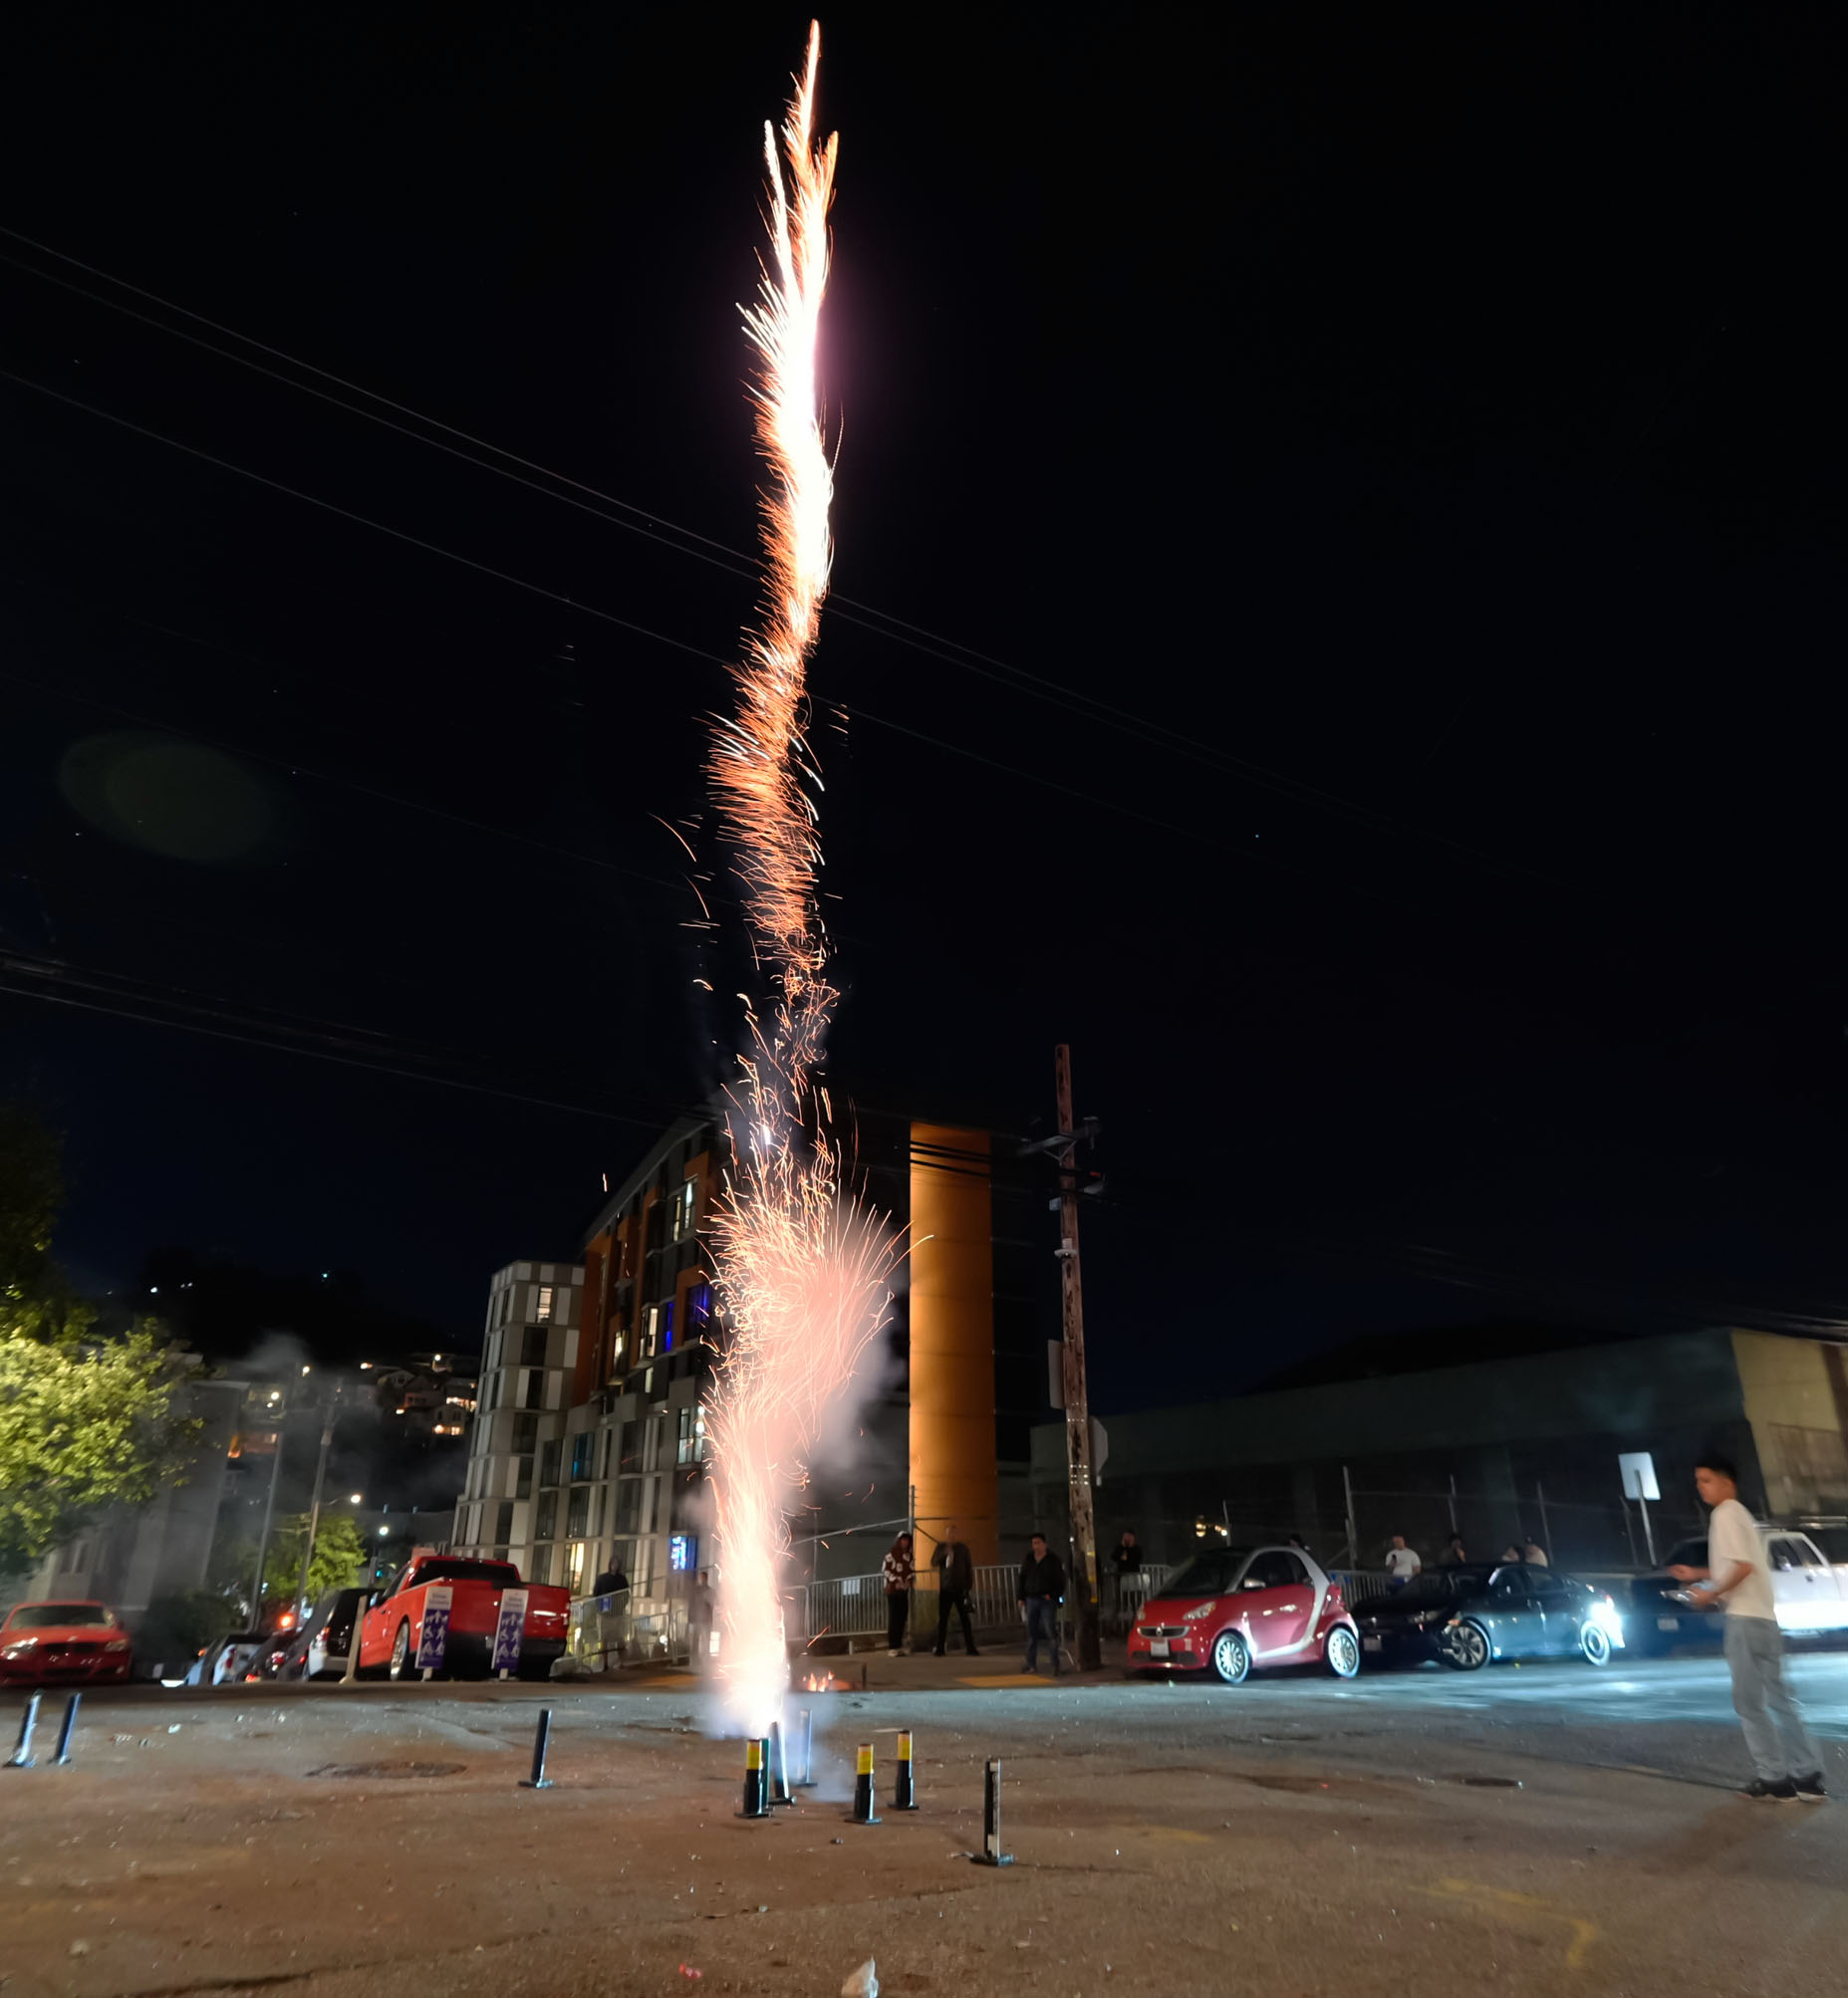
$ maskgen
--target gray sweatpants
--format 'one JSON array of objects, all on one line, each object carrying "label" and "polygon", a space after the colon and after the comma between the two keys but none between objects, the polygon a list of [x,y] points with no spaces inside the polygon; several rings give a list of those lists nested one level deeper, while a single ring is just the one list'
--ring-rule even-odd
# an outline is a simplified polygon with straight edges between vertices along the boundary
[{"label": "gray sweatpants", "polygon": [[1821,1757],[1797,1701],[1783,1677],[1783,1646],[1780,1628],[1774,1621],[1727,1613],[1723,1631],[1724,1651],[1730,1674],[1733,1702],[1757,1777],[1770,1782],[1820,1771]]}]

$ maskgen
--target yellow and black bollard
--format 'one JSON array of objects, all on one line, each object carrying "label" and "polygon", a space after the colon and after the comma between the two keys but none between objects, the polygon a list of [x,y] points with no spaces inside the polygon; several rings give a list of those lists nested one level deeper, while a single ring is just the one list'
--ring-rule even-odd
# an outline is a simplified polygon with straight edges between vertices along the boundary
[{"label": "yellow and black bollard", "polygon": [[874,1747],[871,1743],[859,1744],[857,1751],[856,1774],[852,1813],[849,1822],[864,1825],[873,1825],[881,1822],[876,1814],[874,1793],[875,1775]]},{"label": "yellow and black bollard", "polygon": [[764,1819],[770,1816],[766,1783],[767,1741],[763,1738],[751,1738],[746,1740],[746,1758],[741,1809],[737,1816],[746,1819]]},{"label": "yellow and black bollard", "polygon": [[896,1760],[895,1790],[892,1808],[897,1811],[914,1811],[918,1809],[915,1794],[914,1769],[914,1738],[911,1730],[899,1730]]}]

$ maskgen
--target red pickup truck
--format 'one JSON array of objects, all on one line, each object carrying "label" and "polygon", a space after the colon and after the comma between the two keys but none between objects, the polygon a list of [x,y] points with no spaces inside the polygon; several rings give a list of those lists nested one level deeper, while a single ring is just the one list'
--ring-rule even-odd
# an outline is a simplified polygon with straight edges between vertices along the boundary
[{"label": "red pickup truck", "polygon": [[566,1645],[570,1598],[564,1588],[525,1584],[512,1563],[449,1555],[418,1548],[397,1575],[372,1598],[362,1622],[360,1669],[366,1676],[419,1677],[419,1648],[426,1638],[426,1611],[434,1607],[427,1593],[434,1584],[448,1591],[447,1615],[432,1617],[430,1636],[439,1644],[441,1659],[433,1669],[444,1676],[487,1677],[491,1671],[504,1591],[525,1589],[527,1600],[517,1666],[521,1679],[545,1679]]}]

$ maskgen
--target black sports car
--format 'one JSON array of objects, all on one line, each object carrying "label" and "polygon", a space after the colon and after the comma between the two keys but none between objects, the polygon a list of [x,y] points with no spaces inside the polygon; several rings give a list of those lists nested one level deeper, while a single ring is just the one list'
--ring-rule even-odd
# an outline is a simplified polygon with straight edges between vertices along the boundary
[{"label": "black sports car", "polygon": [[1544,1567],[1513,1563],[1460,1565],[1427,1571],[1384,1598],[1368,1602],[1355,1611],[1365,1658],[1383,1663],[1437,1659],[1458,1670],[1475,1670],[1494,1659],[1578,1656],[1602,1666],[1624,1642],[1622,1618],[1609,1594]]},{"label": "black sports car", "polygon": [[[1633,1578],[1627,1585],[1627,1599],[1623,1606],[1632,1648],[1657,1653],[1686,1645],[1718,1645],[1723,1635],[1724,1616],[1715,1607],[1698,1608],[1684,1600],[1689,1586],[1663,1571]],[[1680,1564],[1705,1569],[1708,1561],[1708,1542],[1705,1536],[1672,1547],[1662,1568]]]}]

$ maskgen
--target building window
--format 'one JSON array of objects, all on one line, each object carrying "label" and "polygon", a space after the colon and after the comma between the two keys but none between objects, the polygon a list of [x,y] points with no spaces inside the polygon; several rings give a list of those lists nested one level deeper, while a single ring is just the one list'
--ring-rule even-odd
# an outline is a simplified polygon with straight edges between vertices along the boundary
[{"label": "building window", "polygon": [[513,1518],[513,1503],[509,1501],[501,1501],[496,1508],[494,1539],[496,1543],[503,1544],[511,1541]]},{"label": "building window", "polygon": [[660,1315],[659,1306],[651,1304],[644,1309],[643,1328],[638,1357],[651,1360],[657,1354]]},{"label": "building window", "polygon": [[537,1416],[527,1413],[515,1415],[513,1423],[512,1448],[516,1454],[531,1453],[536,1446]]},{"label": "building window", "polygon": [[635,1419],[622,1423],[618,1467],[620,1471],[636,1471],[642,1467],[643,1444],[642,1439],[644,1425]]},{"label": "building window", "polygon": [[557,1520],[557,1491],[542,1491],[536,1503],[536,1519],[534,1536],[537,1541],[546,1542],[555,1539]]},{"label": "building window", "polygon": [[677,1242],[693,1234],[696,1192],[694,1181],[689,1178],[683,1180],[673,1201],[671,1226],[672,1238]]},{"label": "building window", "polygon": [[544,1326],[531,1326],[524,1329],[522,1345],[521,1365],[530,1368],[546,1366],[548,1334]]},{"label": "building window", "polygon": [[710,1318],[710,1285],[702,1281],[689,1289],[686,1295],[686,1308],[684,1338],[689,1341],[705,1332]]},{"label": "building window", "polygon": [[581,1540],[590,1532],[589,1512],[590,1490],[589,1486],[574,1486],[568,1494],[566,1533],[568,1539]]},{"label": "building window", "polygon": [[625,1479],[617,1486],[616,1531],[618,1535],[635,1534],[639,1529],[640,1505],[642,1482],[637,1479]]},{"label": "building window", "polygon": [[532,1455],[523,1455],[517,1459],[516,1498],[523,1499],[528,1498],[532,1490],[533,1460]]},{"label": "building window", "polygon": [[545,1402],[546,1374],[541,1370],[533,1369],[525,1373],[523,1378],[524,1391],[521,1405],[528,1409],[544,1408]]},{"label": "building window", "polygon": [[684,1465],[702,1462],[705,1446],[704,1405],[696,1404],[679,1409],[678,1415],[677,1464]]},{"label": "building window", "polygon": [[554,1437],[543,1444],[540,1451],[539,1482],[542,1488],[558,1486],[560,1479],[561,1442]]},{"label": "building window", "polygon": [[537,1294],[536,1320],[542,1324],[549,1323],[553,1315],[554,1288],[550,1287],[540,1287]]},{"label": "building window", "polygon": [[570,1478],[572,1482],[588,1481],[592,1477],[596,1434],[593,1430],[579,1431],[572,1439]]},{"label": "building window", "polygon": [[661,1352],[671,1353],[673,1345],[674,1307],[672,1300],[667,1300],[661,1308],[660,1328],[661,1332]]},{"label": "building window", "polygon": [[582,1542],[576,1542],[569,1549],[567,1587],[573,1596],[582,1595],[585,1586],[586,1556],[587,1550]]}]

